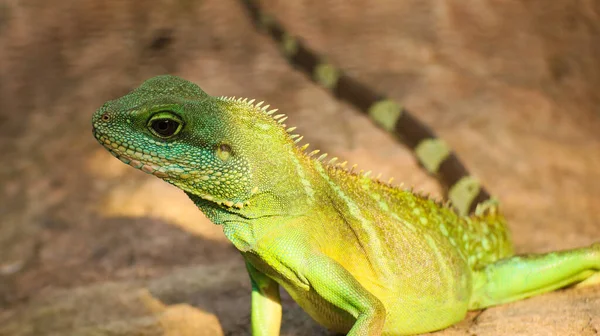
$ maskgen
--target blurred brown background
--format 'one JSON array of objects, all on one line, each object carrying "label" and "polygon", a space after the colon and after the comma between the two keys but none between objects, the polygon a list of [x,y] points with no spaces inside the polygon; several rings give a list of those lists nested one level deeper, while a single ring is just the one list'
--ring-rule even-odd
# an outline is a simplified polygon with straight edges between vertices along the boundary
[{"label": "blurred brown background", "polygon": [[[0,335],[249,335],[249,285],[241,259],[217,227],[208,222],[181,192],[112,158],[92,137],[90,116],[105,101],[120,96],[155,74],[172,73],[197,83],[210,94],[244,96],[265,100],[282,111],[314,147],[435,194],[439,192],[434,181],[420,171],[410,153],[348,106],[339,103],[288,66],[267,37],[256,32],[239,2],[234,0],[79,0],[0,0]],[[338,0],[262,1],[262,5],[290,30],[353,75],[404,103],[454,148],[467,165],[502,202],[519,252],[538,252],[587,245],[600,240],[600,0],[454,0],[350,1]],[[553,293],[476,313],[439,335],[596,335],[600,329],[600,286]],[[327,335],[286,296],[284,303],[283,335]]]}]

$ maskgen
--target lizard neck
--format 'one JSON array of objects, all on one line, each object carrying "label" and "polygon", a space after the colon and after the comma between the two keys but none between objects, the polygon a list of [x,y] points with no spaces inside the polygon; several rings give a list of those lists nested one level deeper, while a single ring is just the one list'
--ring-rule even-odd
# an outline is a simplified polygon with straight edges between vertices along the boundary
[{"label": "lizard neck", "polygon": [[192,191],[186,193],[200,210],[215,224],[222,225],[233,222],[254,222],[259,219],[268,217],[273,218],[297,217],[309,213],[318,202],[322,184],[319,175],[314,168],[315,162],[298,149],[294,149],[292,155],[287,156],[287,159],[271,163],[270,169],[266,170],[264,166],[256,171],[271,171],[271,174],[259,176],[253,182],[257,189],[244,202],[244,206],[240,208],[228,206],[221,202],[217,203],[197,195]]},{"label": "lizard neck", "polygon": [[272,174],[268,180],[262,183],[258,191],[249,198],[246,205],[242,208],[228,207],[222,203],[218,203],[208,200],[189,192],[185,192],[195,204],[207,217],[213,223],[222,226],[225,234],[238,250],[245,252],[253,249],[257,240],[266,235],[276,227],[290,221],[293,221],[315,212],[320,200],[325,193],[321,179],[314,167],[315,162],[303,154],[299,153],[290,160],[290,164],[280,163],[276,173]]}]

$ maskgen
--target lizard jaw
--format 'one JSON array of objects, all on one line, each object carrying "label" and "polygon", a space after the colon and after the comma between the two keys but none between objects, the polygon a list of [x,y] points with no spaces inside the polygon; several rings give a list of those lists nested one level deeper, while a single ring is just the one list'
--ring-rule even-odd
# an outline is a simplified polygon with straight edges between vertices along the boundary
[{"label": "lizard jaw", "polygon": [[230,200],[223,199],[219,199],[209,194],[198,194],[196,190],[191,190],[185,185],[178,184],[168,172],[168,168],[157,165],[147,161],[143,161],[145,154],[135,151],[131,149],[130,154],[126,152],[128,149],[119,143],[110,141],[107,137],[101,134],[94,128],[93,133],[98,142],[112,155],[124,163],[132,167],[142,171],[148,174],[153,175],[162,179],[169,183],[177,185],[177,187],[187,192],[189,192],[203,199],[228,208],[234,208],[241,209],[251,204],[249,201],[241,202],[234,202]]},{"label": "lizard jaw", "polygon": [[160,166],[147,162],[143,162],[124,153],[127,149],[123,146],[111,141],[97,132],[96,132],[94,128],[93,133],[98,142],[106,149],[115,157],[124,163],[129,165],[148,174],[156,176],[160,178],[167,178],[170,176]]},{"label": "lizard jaw", "polygon": [[160,178],[167,178],[170,176],[165,172],[160,170],[160,167],[150,163],[145,163],[138,160],[130,157],[126,155],[118,153],[105,146],[111,154],[124,163],[129,165],[148,174],[153,175]]}]

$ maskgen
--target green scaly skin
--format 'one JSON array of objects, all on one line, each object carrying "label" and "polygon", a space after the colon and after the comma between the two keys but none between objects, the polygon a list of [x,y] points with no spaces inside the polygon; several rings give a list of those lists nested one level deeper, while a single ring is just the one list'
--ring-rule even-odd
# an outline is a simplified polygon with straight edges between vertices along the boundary
[{"label": "green scaly skin", "polygon": [[283,123],[285,117],[249,101],[208,95],[194,84],[174,76],[159,76],[148,80],[129,94],[105,104],[93,116],[94,134],[98,141],[123,162],[161,178],[183,190],[212,222],[223,227],[224,232],[244,257],[252,284],[252,335],[278,335],[281,321],[280,284],[319,323],[333,330],[351,335],[407,335],[442,329],[463,319],[467,311],[513,301],[553,290],[585,279],[600,270],[600,245],[540,255],[514,256],[505,221],[493,204],[480,208],[471,216],[460,216],[454,210],[425,197],[380,182],[364,174],[356,174],[331,161],[323,163],[324,155],[306,154]]}]

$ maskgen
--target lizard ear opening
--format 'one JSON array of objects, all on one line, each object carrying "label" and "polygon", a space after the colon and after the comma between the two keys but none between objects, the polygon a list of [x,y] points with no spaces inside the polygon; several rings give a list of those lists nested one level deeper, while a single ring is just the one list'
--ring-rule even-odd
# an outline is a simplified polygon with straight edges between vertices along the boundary
[{"label": "lizard ear opening", "polygon": [[232,149],[230,145],[223,143],[219,145],[218,146],[216,152],[217,153],[217,157],[223,161],[227,161],[231,155]]}]

